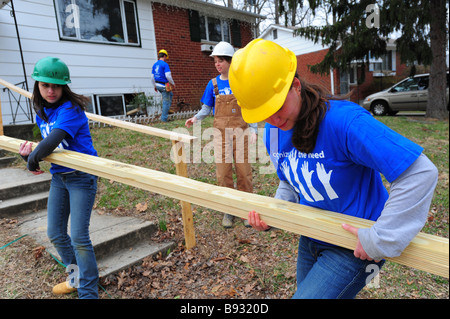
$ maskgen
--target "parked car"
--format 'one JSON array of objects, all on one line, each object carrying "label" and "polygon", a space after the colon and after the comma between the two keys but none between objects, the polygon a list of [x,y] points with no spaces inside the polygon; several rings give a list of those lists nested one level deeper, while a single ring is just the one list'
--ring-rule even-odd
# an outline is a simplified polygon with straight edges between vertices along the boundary
[{"label": "parked car", "polygon": [[[428,92],[429,74],[421,74],[406,78],[389,88],[380,92],[367,96],[363,103],[363,107],[371,112],[375,115],[380,116],[388,114],[390,115],[394,115],[400,111],[426,111],[428,96]],[[447,97],[447,106],[449,99],[449,72],[447,72],[447,87],[446,91]]]}]

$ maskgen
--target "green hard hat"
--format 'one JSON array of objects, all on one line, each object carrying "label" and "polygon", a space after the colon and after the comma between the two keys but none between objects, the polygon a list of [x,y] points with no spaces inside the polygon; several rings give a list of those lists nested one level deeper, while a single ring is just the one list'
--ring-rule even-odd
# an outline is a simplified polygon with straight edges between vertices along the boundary
[{"label": "green hard hat", "polygon": [[34,70],[31,76],[34,80],[42,82],[63,85],[71,83],[69,70],[67,66],[63,61],[58,58],[52,57],[45,57],[38,61],[35,65]]}]

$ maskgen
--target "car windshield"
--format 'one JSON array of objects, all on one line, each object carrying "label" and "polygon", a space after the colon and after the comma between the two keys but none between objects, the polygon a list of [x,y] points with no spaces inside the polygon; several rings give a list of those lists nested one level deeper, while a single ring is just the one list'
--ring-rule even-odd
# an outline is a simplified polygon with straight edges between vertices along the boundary
[{"label": "car windshield", "polygon": [[392,89],[393,92],[401,92],[419,90],[423,90],[428,88],[428,77],[417,77],[415,78],[411,78],[399,84]]}]

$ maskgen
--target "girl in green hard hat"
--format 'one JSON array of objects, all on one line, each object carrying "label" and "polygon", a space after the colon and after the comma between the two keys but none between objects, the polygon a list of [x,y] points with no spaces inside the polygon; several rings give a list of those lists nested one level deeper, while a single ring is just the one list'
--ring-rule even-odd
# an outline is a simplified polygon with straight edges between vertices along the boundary
[{"label": "girl in green hard hat", "polygon": [[[89,235],[89,224],[91,213],[97,190],[97,177],[90,174],[52,163],[50,170],[52,177],[48,201],[48,226],[47,233],[50,240],[58,252],[69,273],[68,281],[56,285],[53,289],[54,294],[68,293],[77,290],[79,298],[98,299],[98,269],[92,244]],[[32,100],[36,115],[36,122],[41,132],[43,140],[32,150],[32,143],[26,142],[20,145],[19,153],[27,162],[27,167],[34,175],[43,173],[38,163],[57,148],[68,150],[94,156],[98,155],[94,148],[85,111],[90,99],[71,91],[67,84],[71,83],[69,70],[66,64],[58,58],[52,57],[46,57],[36,63],[32,76],[35,81]],[[69,215],[71,220],[70,227],[70,237],[68,233],[68,225]]]}]

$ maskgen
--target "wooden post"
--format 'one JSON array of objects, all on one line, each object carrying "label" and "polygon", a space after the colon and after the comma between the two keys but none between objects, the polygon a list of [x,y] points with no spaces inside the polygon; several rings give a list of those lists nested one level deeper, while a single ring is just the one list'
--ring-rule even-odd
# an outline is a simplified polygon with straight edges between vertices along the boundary
[{"label": "wooden post", "polygon": [[[179,201],[182,208],[182,212],[183,226],[185,238],[185,244],[187,249],[194,248],[196,244],[195,237],[195,231],[193,223],[193,215],[191,207],[191,203],[184,201]],[[178,176],[188,177],[187,170],[187,163],[185,149],[183,142],[179,142],[172,140],[172,153],[174,157],[176,167],[176,172]],[[176,154],[177,158],[175,158]]]}]

